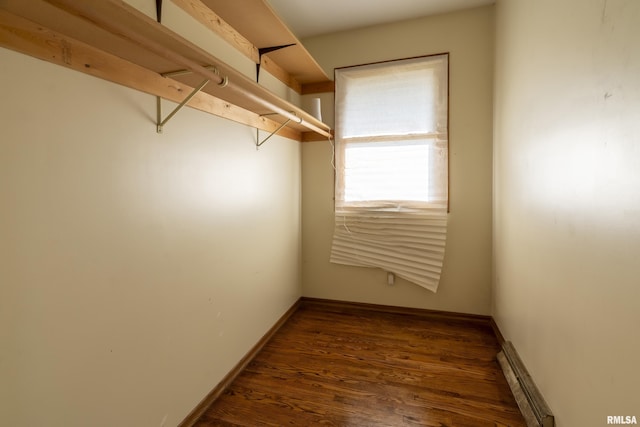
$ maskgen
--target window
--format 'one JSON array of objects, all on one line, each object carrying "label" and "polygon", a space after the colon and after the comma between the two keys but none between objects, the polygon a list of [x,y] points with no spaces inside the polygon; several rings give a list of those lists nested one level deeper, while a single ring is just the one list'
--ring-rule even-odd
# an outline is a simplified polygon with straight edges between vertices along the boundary
[{"label": "window", "polygon": [[446,236],[446,214],[448,202],[448,56],[444,54],[340,69],[336,69],[336,222],[331,261],[338,263],[382,268],[434,291],[438,286]]}]

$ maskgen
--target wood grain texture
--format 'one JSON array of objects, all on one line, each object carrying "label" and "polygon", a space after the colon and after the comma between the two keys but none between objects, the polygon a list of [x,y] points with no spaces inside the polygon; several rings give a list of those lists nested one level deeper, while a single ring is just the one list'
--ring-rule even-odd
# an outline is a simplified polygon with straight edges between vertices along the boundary
[{"label": "wood grain texture", "polygon": [[[0,9],[0,46],[43,60],[153,95],[179,103],[192,91],[192,87],[169,78],[165,78],[154,72],[59,33]],[[230,120],[266,131],[271,132],[279,128],[279,123],[200,91],[187,105],[191,107]],[[285,128],[278,134],[301,142],[301,132],[291,128]]]},{"label": "wood grain texture", "polygon": [[299,308],[242,373],[194,425],[199,426],[279,426],[286,425],[375,426],[436,426],[441,427],[526,426],[496,359],[499,347],[488,320],[422,315],[417,313],[387,312],[364,307],[303,301]]},{"label": "wood grain texture", "polygon": [[269,58],[285,70],[297,81],[303,85],[309,83],[321,82],[330,80],[328,76],[295,35],[278,16],[267,0],[199,0],[258,48],[284,45],[294,43],[295,45],[287,48],[269,53]]},{"label": "wood grain texture", "polygon": [[301,94],[305,95],[307,94],[330,93],[335,92],[335,81],[325,81],[327,82],[310,83],[304,84],[301,90]]},{"label": "wood grain texture", "polygon": [[302,91],[302,85],[286,70],[266,56],[260,59],[258,48],[213,11],[200,0],[171,0],[178,6],[234,47],[234,48],[257,64],[261,62],[261,67],[289,87],[299,93]]},{"label": "wood grain texture", "polygon": [[217,400],[222,393],[229,388],[232,383],[243,371],[277,332],[298,309],[302,301],[298,300],[284,314],[276,323],[241,360],[223,379],[192,411],[178,427],[191,427],[198,420],[212,403]]},{"label": "wood grain texture", "polygon": [[[73,0],[1,0],[0,7],[4,17],[2,45],[37,57],[43,46],[35,46],[36,52],[29,51],[34,45],[29,39],[30,34],[13,32],[27,22],[32,26],[31,34],[42,35],[43,31],[54,35],[64,42],[69,41],[81,43],[102,58],[117,58],[137,67],[159,75],[185,69],[192,71],[183,75],[174,75],[171,79],[187,87],[195,87],[207,79],[216,84],[208,84],[200,91],[220,100],[222,108],[232,105],[251,112],[260,120],[267,114],[271,121],[282,123],[286,118],[291,119],[286,128],[296,130],[299,139],[301,132],[312,131],[329,137],[331,128],[302,109],[277,95],[203,49],[165,27],[125,2],[113,0],[96,0],[89,2]],[[70,64],[74,57],[72,50],[63,45],[61,62]],[[203,65],[215,66],[215,72]],[[123,79],[120,75],[109,79]],[[13,45],[17,38],[20,46]]]},{"label": "wood grain texture", "polygon": [[230,44],[237,50],[255,63],[259,62],[259,55],[257,47],[238,32],[218,15],[199,0],[171,0],[178,6]]}]

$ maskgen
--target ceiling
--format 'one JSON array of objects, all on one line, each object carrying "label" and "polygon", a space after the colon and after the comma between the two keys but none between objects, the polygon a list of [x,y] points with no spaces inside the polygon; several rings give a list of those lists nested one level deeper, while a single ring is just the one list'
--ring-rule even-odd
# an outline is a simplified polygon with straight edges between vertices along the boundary
[{"label": "ceiling", "polygon": [[302,38],[374,25],[393,22],[430,15],[443,13],[490,4],[496,0],[321,0],[267,0],[298,38]]}]

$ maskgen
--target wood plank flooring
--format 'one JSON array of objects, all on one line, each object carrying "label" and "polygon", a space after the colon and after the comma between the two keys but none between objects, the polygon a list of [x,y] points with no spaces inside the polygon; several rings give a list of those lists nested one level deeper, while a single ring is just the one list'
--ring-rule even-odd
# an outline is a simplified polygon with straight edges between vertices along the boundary
[{"label": "wood plank flooring", "polygon": [[196,423],[198,427],[211,426],[418,426],[443,427],[526,426],[496,359],[499,345],[488,322],[460,320],[414,314],[388,313],[357,307],[305,302],[301,306],[233,383]]}]

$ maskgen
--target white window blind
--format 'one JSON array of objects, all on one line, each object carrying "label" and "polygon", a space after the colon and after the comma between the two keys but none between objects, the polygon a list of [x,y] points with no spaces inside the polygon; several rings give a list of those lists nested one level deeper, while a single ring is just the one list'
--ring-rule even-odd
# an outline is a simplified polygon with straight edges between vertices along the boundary
[{"label": "white window blind", "polygon": [[336,69],[336,193],[335,226],[330,262],[351,265],[381,268],[436,292],[443,263],[446,238],[448,195],[448,54],[340,69]]}]

